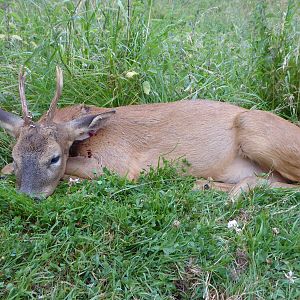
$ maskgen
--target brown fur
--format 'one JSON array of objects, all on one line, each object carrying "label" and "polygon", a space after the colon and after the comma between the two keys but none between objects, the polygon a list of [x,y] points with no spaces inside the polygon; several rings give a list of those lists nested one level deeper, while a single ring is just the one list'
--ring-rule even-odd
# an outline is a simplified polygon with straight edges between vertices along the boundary
[{"label": "brown fur", "polygon": [[[132,178],[136,178],[142,169],[148,169],[150,165],[156,166],[160,157],[168,159],[186,158],[191,165],[190,173],[195,176],[219,178],[219,170],[224,169],[230,164],[235,154],[237,145],[234,144],[235,128],[233,127],[234,115],[244,110],[242,108],[218,102],[206,101],[196,101],[190,100],[171,103],[144,105],[120,107],[116,109],[116,114],[109,119],[104,128],[100,129],[96,135],[76,145],[76,156],[88,157],[90,151],[96,163],[95,168],[100,175],[99,164],[117,172],[122,175],[127,175]],[[71,111],[67,108],[57,111],[54,121],[66,120],[70,117],[74,118],[79,116],[81,112],[80,107],[73,107]],[[90,114],[102,113],[106,110],[102,108],[90,107]],[[218,128],[218,131],[213,130],[212,125]],[[214,118],[214,125],[209,121]],[[219,114],[221,108],[223,113]],[[215,149],[213,153],[210,149]]]}]

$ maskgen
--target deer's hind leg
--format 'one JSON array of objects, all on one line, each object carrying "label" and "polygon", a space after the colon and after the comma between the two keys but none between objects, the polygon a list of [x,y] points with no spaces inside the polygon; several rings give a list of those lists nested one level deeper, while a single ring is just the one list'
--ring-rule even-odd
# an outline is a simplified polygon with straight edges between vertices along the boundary
[{"label": "deer's hind leg", "polygon": [[235,124],[237,145],[238,145],[240,151],[240,155],[249,159],[255,162],[260,166],[269,172],[275,171],[282,176],[282,181],[286,183],[290,180],[294,182],[300,182],[300,129],[295,125],[273,114],[262,111],[247,111],[241,113],[236,117]]},{"label": "deer's hind leg", "polygon": [[300,185],[288,184],[289,180],[299,182],[300,180],[300,129],[291,123],[277,116],[267,112],[259,111],[246,111],[238,115],[235,121],[237,144],[239,148],[240,156],[246,158],[260,166],[265,172],[271,174],[267,179],[255,176],[248,176],[240,180],[229,193],[231,200],[237,199],[242,193],[246,193],[258,186],[266,185],[272,188],[285,188],[300,189]]},{"label": "deer's hind leg", "polygon": [[202,179],[200,179],[196,181],[194,186],[194,190],[214,190],[226,192],[230,192],[235,186],[235,184],[228,183],[218,182],[212,180],[206,179],[208,180]]},{"label": "deer's hind leg", "polygon": [[228,193],[229,201],[234,202],[243,194],[247,194],[252,190],[257,187],[261,187],[265,186],[271,188],[279,188],[300,190],[300,185],[290,184],[282,182],[272,182],[272,180],[259,177],[255,176],[252,176],[245,178],[236,184],[228,183],[216,182],[209,180],[196,180],[194,188],[196,190],[214,190],[226,192]]},{"label": "deer's hind leg", "polygon": [[265,186],[271,188],[278,188],[291,189],[300,190],[300,185],[290,184],[282,182],[277,182],[279,181],[272,182],[272,180],[259,177],[255,176],[251,176],[246,178],[242,180],[233,187],[229,192],[229,199],[233,202],[235,202],[242,194],[247,193],[257,187],[261,187]]}]

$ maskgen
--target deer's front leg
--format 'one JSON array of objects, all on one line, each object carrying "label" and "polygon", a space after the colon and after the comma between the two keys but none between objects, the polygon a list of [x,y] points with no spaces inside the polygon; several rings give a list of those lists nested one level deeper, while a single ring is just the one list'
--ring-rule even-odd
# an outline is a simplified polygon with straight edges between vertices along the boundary
[{"label": "deer's front leg", "polygon": [[[113,166],[107,165],[99,158],[93,157],[89,158],[81,156],[75,157],[69,157],[67,162],[65,174],[66,175],[76,176],[81,178],[90,179],[97,178],[103,174],[103,168],[106,167],[110,170],[120,175],[125,177],[130,180],[136,180],[140,174],[137,168],[129,168],[117,166]],[[132,163],[133,167],[136,164]]]},{"label": "deer's front leg", "polygon": [[103,173],[102,171],[102,167],[96,159],[92,158],[88,158],[80,156],[76,156],[78,157],[70,157],[68,158],[66,168],[65,175],[68,175],[72,177],[78,177],[86,179],[92,179],[99,176]]},{"label": "deer's front leg", "polygon": [[9,163],[11,164],[8,164],[4,167],[3,167],[1,171],[1,175],[10,175],[14,174],[14,170],[13,163]]}]

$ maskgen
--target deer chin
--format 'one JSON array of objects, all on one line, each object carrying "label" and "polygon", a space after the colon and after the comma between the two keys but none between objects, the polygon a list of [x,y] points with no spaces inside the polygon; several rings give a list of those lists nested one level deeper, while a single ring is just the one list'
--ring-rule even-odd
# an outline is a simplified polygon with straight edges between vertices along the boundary
[{"label": "deer chin", "polygon": [[26,195],[37,200],[42,200],[52,195],[57,187],[59,180],[58,181],[52,182],[51,185],[47,185],[47,186],[44,185],[40,187],[39,186],[32,188],[32,186],[28,185],[19,185],[17,182],[16,187],[18,192]]},{"label": "deer chin", "polygon": [[38,201],[44,200],[45,199],[50,196],[53,192],[53,191],[49,193],[40,193],[42,192],[37,193],[26,191],[26,189],[18,189],[18,192],[22,194],[24,194],[29,197]]}]

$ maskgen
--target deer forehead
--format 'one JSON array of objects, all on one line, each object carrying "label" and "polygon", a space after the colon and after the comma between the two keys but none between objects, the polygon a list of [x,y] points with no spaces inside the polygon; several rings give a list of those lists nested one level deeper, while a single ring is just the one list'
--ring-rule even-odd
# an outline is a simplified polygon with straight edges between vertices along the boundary
[{"label": "deer forehead", "polygon": [[13,154],[22,156],[30,154],[37,155],[37,157],[41,157],[43,155],[48,153],[51,154],[55,154],[54,152],[59,151],[64,139],[63,134],[60,134],[56,127],[35,125],[31,127],[25,127],[21,129],[20,135],[15,146],[13,150]]}]

